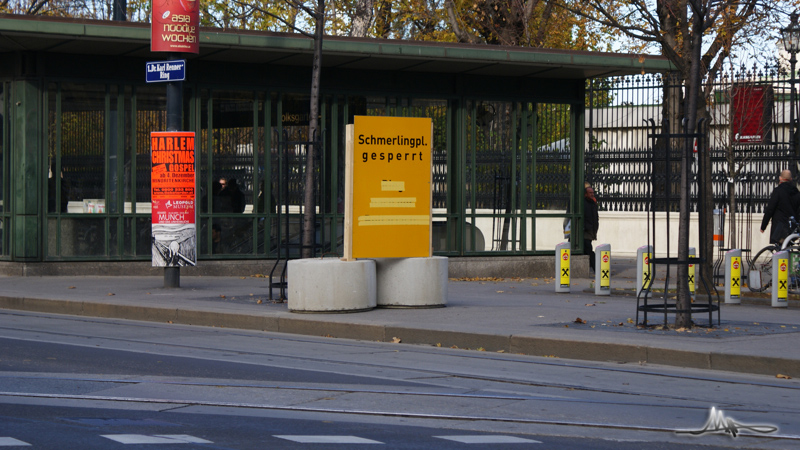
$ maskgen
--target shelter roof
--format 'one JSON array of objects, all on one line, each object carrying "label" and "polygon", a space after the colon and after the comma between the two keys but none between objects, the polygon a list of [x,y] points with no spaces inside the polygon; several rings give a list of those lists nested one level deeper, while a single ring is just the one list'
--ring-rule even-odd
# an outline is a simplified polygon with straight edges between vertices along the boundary
[{"label": "shelter roof", "polygon": [[[520,47],[324,36],[322,67],[361,70],[378,70],[408,72],[468,74],[492,76],[562,79],[582,79],[668,71],[673,66],[662,56],[575,51]],[[0,15],[0,52],[32,51],[105,56],[125,56],[155,60],[163,58],[150,51],[150,24],[16,15]],[[313,39],[299,34],[202,28],[200,32],[200,54],[182,54],[186,60],[202,60],[232,63],[255,63],[310,67],[313,55]]]}]

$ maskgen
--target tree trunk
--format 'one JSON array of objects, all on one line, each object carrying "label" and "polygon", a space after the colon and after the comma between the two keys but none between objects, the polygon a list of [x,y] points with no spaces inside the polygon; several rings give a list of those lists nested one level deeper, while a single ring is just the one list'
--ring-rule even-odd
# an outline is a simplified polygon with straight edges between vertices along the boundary
[{"label": "tree trunk", "polygon": [[310,99],[310,110],[308,140],[313,142],[307,147],[306,156],[305,189],[304,194],[302,232],[302,241],[301,258],[312,258],[315,254],[316,221],[315,180],[317,147],[321,142],[321,137],[319,131],[319,105],[321,70],[322,43],[325,12],[324,0],[317,0],[316,23],[314,41],[314,51],[312,69],[312,79]]},{"label": "tree trunk", "polygon": [[366,37],[373,20],[373,16],[374,0],[356,0],[355,12],[352,24],[351,32],[351,36],[356,37]]},{"label": "tree trunk", "polygon": [[[702,5],[694,5],[691,25],[692,33],[691,56],[688,73],[684,73],[687,88],[686,123],[685,131],[690,134],[694,134],[697,129],[698,117],[703,115],[697,113],[700,108],[705,109],[705,103],[700,86],[702,78],[701,73],[701,59],[704,11]],[[681,207],[679,223],[678,261],[688,261],[689,251],[689,222],[690,214],[688,185],[689,187],[688,155],[691,139],[687,138],[682,150],[681,188]],[[677,292],[675,328],[691,328],[693,324],[691,310],[691,297],[688,285],[688,264],[679,264],[677,276]],[[711,184],[710,176],[701,178],[702,182]],[[710,159],[708,152],[703,152],[701,157]],[[701,199],[699,208],[705,208]]]}]

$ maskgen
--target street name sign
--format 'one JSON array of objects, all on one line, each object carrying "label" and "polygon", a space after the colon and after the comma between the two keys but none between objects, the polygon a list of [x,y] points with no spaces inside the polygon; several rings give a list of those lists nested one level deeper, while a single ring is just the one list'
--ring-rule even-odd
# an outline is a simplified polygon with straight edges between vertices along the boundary
[{"label": "street name sign", "polygon": [[185,81],[185,74],[186,60],[173,60],[171,61],[166,61],[146,62],[146,82],[151,83],[156,82]]}]

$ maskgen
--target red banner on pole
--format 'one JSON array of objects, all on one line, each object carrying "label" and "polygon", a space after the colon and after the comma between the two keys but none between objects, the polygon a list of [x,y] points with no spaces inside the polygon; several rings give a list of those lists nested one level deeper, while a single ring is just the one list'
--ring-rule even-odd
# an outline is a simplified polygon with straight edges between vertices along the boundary
[{"label": "red banner on pole", "polygon": [[170,52],[199,53],[199,17],[198,0],[152,0],[151,37],[151,52]]},{"label": "red banner on pole", "polygon": [[764,85],[735,85],[732,89],[731,99],[733,112],[731,120],[734,134],[734,144],[758,144],[769,142],[770,133],[772,128],[772,111],[773,93],[772,86]]}]

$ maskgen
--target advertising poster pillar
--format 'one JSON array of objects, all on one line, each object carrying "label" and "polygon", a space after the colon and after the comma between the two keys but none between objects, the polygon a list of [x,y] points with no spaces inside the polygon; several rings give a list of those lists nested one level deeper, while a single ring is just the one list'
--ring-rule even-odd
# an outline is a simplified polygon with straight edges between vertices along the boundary
[{"label": "advertising poster pillar", "polygon": [[196,221],[195,206],[196,202],[195,183],[195,132],[151,132],[151,163],[152,241],[152,267],[163,267],[195,266],[197,261],[196,253]]}]

